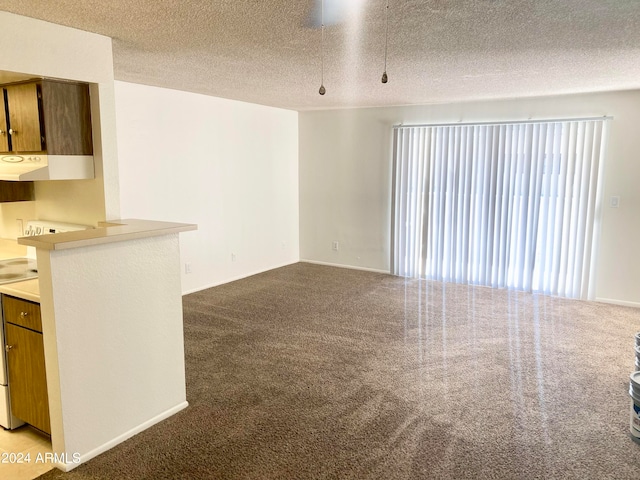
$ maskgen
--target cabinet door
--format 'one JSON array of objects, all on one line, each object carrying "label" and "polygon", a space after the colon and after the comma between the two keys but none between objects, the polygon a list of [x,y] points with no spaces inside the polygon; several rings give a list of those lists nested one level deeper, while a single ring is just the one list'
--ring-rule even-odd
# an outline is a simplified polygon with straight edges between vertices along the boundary
[{"label": "cabinet door", "polygon": [[38,98],[37,84],[33,83],[13,85],[5,87],[7,94],[7,100],[9,115],[9,123],[12,147],[12,152],[37,152],[42,151],[42,144]]},{"label": "cabinet door", "polygon": [[88,84],[78,84],[66,82],[60,82],[46,79],[40,83],[42,101],[41,108],[46,134],[46,148],[48,153],[54,155],[93,155],[91,111],[89,88]]},{"label": "cabinet door", "polygon": [[7,357],[10,397],[11,407],[13,415],[41,430],[50,434],[50,421],[44,355],[43,338],[41,334],[28,329],[11,324],[5,322],[5,329],[7,349]]},{"label": "cabinet door", "polygon": [[7,119],[5,110],[4,105],[4,88],[0,88],[0,153],[7,153],[9,150],[9,134],[7,126]]}]

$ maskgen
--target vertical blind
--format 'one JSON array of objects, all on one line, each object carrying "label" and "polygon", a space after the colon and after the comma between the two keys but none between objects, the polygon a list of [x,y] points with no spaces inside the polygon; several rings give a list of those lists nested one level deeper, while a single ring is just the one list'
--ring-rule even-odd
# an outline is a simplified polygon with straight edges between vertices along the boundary
[{"label": "vertical blind", "polygon": [[392,271],[397,275],[532,291],[575,298],[587,298],[594,246],[594,223],[598,183],[598,173],[603,155],[606,118],[575,121],[400,127],[394,129],[394,171],[392,249]]}]

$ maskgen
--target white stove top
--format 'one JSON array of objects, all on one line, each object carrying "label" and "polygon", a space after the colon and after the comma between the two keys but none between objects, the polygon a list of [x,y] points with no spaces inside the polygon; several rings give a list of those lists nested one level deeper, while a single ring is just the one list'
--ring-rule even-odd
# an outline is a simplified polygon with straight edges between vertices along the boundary
[{"label": "white stove top", "polygon": [[47,234],[51,234],[90,229],[94,227],[84,225],[74,224],[41,220],[29,220],[24,231],[24,236],[34,236]]},{"label": "white stove top", "polygon": [[29,258],[21,257],[19,258],[15,258],[0,260],[0,284],[15,282],[38,277],[37,268],[37,263],[35,259]]}]

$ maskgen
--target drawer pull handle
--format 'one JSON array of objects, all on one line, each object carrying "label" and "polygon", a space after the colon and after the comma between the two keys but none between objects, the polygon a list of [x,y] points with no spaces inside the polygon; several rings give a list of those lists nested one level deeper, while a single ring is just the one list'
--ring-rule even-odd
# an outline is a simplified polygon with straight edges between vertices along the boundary
[{"label": "drawer pull handle", "polygon": [[27,316],[28,314],[28,312],[22,312],[21,311],[20,316],[23,318]]},{"label": "drawer pull handle", "polygon": [[5,345],[5,351],[8,352],[14,347],[11,345],[7,345],[9,344]]}]

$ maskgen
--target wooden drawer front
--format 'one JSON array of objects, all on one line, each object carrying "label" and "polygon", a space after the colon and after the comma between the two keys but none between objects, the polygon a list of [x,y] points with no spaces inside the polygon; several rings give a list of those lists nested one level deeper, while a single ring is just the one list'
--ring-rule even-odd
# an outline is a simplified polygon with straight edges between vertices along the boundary
[{"label": "wooden drawer front", "polygon": [[42,326],[40,308],[39,304],[5,295],[3,298],[4,310],[4,318],[6,322],[21,326],[35,331],[42,332]]}]

